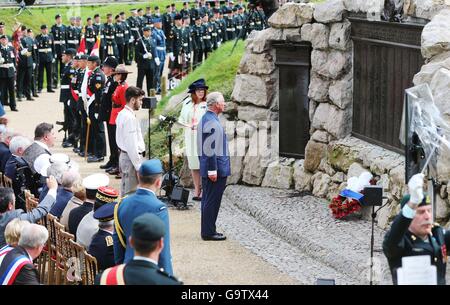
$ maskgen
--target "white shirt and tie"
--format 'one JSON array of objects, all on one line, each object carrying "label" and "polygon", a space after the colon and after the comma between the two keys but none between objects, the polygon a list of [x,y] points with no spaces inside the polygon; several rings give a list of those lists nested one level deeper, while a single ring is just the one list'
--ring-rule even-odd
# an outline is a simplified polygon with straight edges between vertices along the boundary
[{"label": "white shirt and tie", "polygon": [[143,158],[141,154],[145,151],[145,145],[142,134],[140,125],[138,120],[133,110],[127,104],[124,109],[120,111],[116,120],[116,139],[118,147],[121,151],[126,152],[134,167],[138,171],[140,166],[143,161]]}]

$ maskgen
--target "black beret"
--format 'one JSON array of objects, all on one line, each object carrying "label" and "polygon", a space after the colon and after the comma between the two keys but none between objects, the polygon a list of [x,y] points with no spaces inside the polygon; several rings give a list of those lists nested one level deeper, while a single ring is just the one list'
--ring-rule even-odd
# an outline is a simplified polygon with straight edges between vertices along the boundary
[{"label": "black beret", "polygon": [[60,18],[62,16],[59,14],[58,13],[55,17],[55,19]]},{"label": "black beret", "polygon": [[87,20],[88,21],[92,20],[92,18],[90,17],[88,17]]},{"label": "black beret", "polygon": [[0,21],[0,26],[5,26],[5,23],[2,21]]},{"label": "black beret", "polygon": [[123,11],[118,14],[120,15],[125,15],[125,11],[124,13]]},{"label": "black beret", "polygon": [[182,15],[180,14],[176,14],[176,17],[175,15],[174,20],[182,20]]},{"label": "black beret", "polygon": [[159,10],[159,6],[155,6],[154,9],[155,10]]},{"label": "black beret", "polygon": [[[88,60],[89,56],[87,54],[84,54],[80,55],[80,60]],[[94,196],[96,193],[96,188],[94,191]],[[87,189],[86,191],[88,191]]]},{"label": "black beret", "polygon": [[171,7],[175,7],[175,4],[173,3],[172,2]]},{"label": "black beret", "polygon": [[100,17],[100,15],[99,14],[95,14],[94,17],[95,18]]},{"label": "black beret", "polygon": [[159,240],[165,235],[165,225],[163,221],[159,217],[154,214],[146,213],[137,217],[133,222],[132,226],[132,230],[131,237],[141,241],[146,241],[151,242]]},{"label": "black beret", "polygon": [[120,17],[120,15],[116,15],[115,18],[115,19],[119,19]]},{"label": "black beret", "polygon": [[40,29],[42,30],[43,29],[47,29],[47,25],[41,25]]},{"label": "black beret", "polygon": [[4,39],[8,37],[7,36],[3,34],[4,35],[0,35],[0,39]]},{"label": "black beret", "polygon": [[64,53],[65,55],[69,55],[73,56],[76,55],[77,50],[76,52],[76,50],[72,48],[69,48],[65,50]]},{"label": "black beret", "polygon": [[113,14],[109,13],[105,16],[110,17],[112,17],[112,15]]},{"label": "black beret", "polygon": [[144,9],[140,8],[136,11],[140,12]]},{"label": "black beret", "polygon": [[151,27],[147,25],[148,26],[143,27],[143,31],[150,31],[151,29]]},{"label": "black beret", "polygon": [[81,60],[80,55],[76,55],[74,58],[74,60],[80,60],[80,58]]},{"label": "black beret", "polygon": [[87,60],[91,62],[95,62],[100,60],[100,59],[99,57],[95,55],[91,55],[90,57],[89,55]]}]

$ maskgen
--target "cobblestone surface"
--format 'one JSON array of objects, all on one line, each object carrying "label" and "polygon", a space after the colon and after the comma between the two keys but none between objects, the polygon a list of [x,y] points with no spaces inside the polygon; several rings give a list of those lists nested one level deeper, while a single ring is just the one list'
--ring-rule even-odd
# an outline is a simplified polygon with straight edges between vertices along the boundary
[{"label": "cobblestone surface", "polygon": [[[337,284],[369,284],[369,279],[371,223],[354,217],[348,220],[335,220],[330,215],[327,201],[310,196],[300,197],[289,197],[295,193],[266,188],[255,188],[243,186],[229,186],[225,193],[219,218],[219,223],[232,238],[238,240],[246,247],[283,271],[294,277],[304,284],[313,284],[317,278],[335,278]],[[381,250],[381,245],[385,231],[375,228],[374,283],[381,284],[391,284],[391,279],[386,259]]]}]

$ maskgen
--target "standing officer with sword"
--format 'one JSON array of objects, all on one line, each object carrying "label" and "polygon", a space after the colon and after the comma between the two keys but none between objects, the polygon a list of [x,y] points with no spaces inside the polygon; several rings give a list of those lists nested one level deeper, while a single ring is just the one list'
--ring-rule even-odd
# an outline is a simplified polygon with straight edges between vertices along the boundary
[{"label": "standing officer with sword", "polygon": [[158,73],[157,68],[160,64],[160,60],[156,53],[156,47],[151,37],[151,27],[146,25],[143,29],[143,37],[139,37],[139,41],[136,47],[136,59],[138,67],[137,83],[137,87],[142,89],[144,77],[146,78],[147,90],[147,94],[150,95],[150,89],[155,89],[155,82],[157,74]]}]

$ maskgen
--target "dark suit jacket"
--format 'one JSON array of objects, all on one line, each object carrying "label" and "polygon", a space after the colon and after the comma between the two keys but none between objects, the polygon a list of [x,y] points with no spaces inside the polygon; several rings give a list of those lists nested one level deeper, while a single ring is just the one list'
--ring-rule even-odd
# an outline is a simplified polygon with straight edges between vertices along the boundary
[{"label": "dark suit jacket", "polygon": [[[126,285],[181,285],[182,283],[175,278],[160,270],[158,266],[148,261],[140,260],[132,260],[125,265],[124,272],[124,280]],[[101,273],[96,276],[95,283],[97,285],[100,283]]]},{"label": "dark suit jacket", "polygon": [[208,171],[217,171],[217,177],[226,177],[231,175],[230,160],[227,139],[225,132],[220,123],[218,116],[213,112],[207,111],[202,118],[197,131],[197,141],[199,156],[201,177],[208,177]]},{"label": "dark suit jacket", "polygon": [[[38,272],[32,263],[31,263],[22,267],[13,284],[14,285],[40,285],[39,279]],[[8,267],[16,258],[20,256],[24,256],[28,257],[28,254],[24,248],[18,246],[7,254],[6,255],[0,267],[0,278],[3,277]]]},{"label": "dark suit jacket", "polygon": [[50,155],[51,155],[50,151],[47,150],[35,142],[27,148],[24,152],[24,154],[22,157],[27,163],[33,172],[34,174],[36,171],[34,168],[34,162],[41,154],[45,154],[46,153]]},{"label": "dark suit jacket", "polygon": [[5,174],[5,170],[6,164],[8,160],[11,156],[12,155],[10,151],[8,146],[5,143],[1,142],[0,143],[0,171]]},{"label": "dark suit jacket", "polygon": [[66,189],[65,189],[61,186],[58,187],[58,188],[56,201],[51,210],[50,211],[51,214],[59,218],[60,218],[66,206],[69,201],[73,196],[72,192]]},{"label": "dark suit jacket", "polygon": [[112,234],[103,230],[99,230],[93,237],[90,245],[89,246],[88,252],[97,259],[98,265],[99,270],[104,270],[111,267],[115,266],[114,257],[114,251]]},{"label": "dark suit jacket", "polygon": [[89,202],[84,202],[83,205],[73,209],[69,214],[68,224],[69,228],[69,233],[74,234],[72,235],[76,236],[77,229],[79,224],[85,215],[92,211],[93,209],[94,204]]}]

